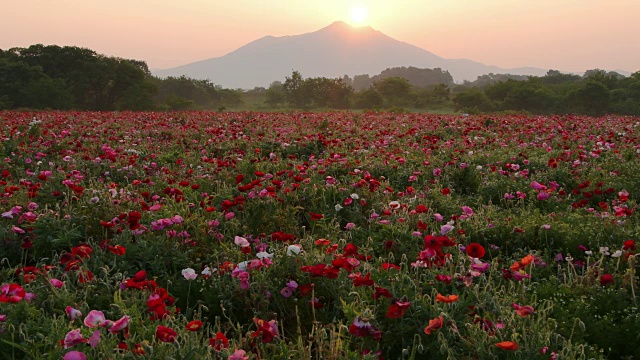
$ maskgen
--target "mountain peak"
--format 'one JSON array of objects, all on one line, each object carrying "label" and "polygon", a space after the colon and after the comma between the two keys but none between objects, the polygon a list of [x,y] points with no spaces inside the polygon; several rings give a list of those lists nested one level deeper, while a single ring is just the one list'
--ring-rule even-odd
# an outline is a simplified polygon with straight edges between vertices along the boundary
[{"label": "mountain peak", "polygon": [[411,66],[419,68],[439,68],[449,71],[455,81],[474,80],[480,75],[491,73],[503,73],[535,75],[547,72],[541,69],[502,69],[463,59],[453,60],[444,59],[426,50],[392,38],[369,26],[358,27],[343,21],[336,21],[325,27],[305,34],[272,37],[266,36],[245,45],[226,55],[156,72],[160,77],[185,75],[198,79],[207,79],[224,87],[235,88],[252,88],[256,86],[266,86],[276,80],[281,80],[290,75],[293,70],[297,70],[306,77],[342,77],[343,75],[376,74],[388,68]]},{"label": "mountain peak", "polygon": [[373,28],[369,26],[355,26],[351,25],[344,21],[335,21],[329,25],[317,31],[331,31],[345,33],[362,32],[362,30],[373,31]]}]

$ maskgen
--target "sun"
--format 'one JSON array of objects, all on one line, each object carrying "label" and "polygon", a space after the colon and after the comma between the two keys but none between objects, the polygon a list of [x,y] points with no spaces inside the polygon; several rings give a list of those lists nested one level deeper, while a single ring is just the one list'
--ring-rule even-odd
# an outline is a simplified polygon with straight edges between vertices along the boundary
[{"label": "sun", "polygon": [[367,19],[367,8],[363,6],[355,6],[351,8],[350,15],[350,19],[352,24],[355,25],[363,25]]}]

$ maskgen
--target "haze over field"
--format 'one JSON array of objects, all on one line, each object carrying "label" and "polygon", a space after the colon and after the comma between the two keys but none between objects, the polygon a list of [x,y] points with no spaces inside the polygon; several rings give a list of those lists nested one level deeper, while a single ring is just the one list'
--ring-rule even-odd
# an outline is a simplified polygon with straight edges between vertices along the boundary
[{"label": "haze over field", "polygon": [[614,70],[637,71],[640,63],[640,42],[635,41],[635,35],[640,33],[640,22],[635,20],[640,8],[638,0],[543,0],[532,2],[509,0],[454,0],[445,2],[362,0],[355,1],[331,0],[320,2],[284,0],[268,2],[253,0],[235,2],[191,0],[178,2],[162,0],[114,1],[109,2],[66,0],[52,2],[25,0],[3,4],[3,20],[0,24],[0,48],[22,47],[37,43],[88,47],[104,54],[144,60],[154,69],[164,69],[222,56],[266,35],[280,36],[310,33],[340,19],[357,26],[370,26],[393,38],[419,47],[447,59],[468,59],[502,68],[532,67],[577,72],[595,68]]}]

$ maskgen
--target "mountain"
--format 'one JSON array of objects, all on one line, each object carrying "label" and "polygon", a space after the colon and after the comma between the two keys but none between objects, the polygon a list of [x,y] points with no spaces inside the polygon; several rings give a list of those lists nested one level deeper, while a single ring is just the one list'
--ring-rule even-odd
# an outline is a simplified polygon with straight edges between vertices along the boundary
[{"label": "mountain", "polygon": [[317,31],[300,35],[276,37],[267,36],[254,41],[226,55],[168,69],[154,71],[154,75],[161,77],[185,75],[197,79],[208,79],[218,85],[228,88],[243,88],[248,89],[258,86],[267,86],[274,81],[282,81],[296,69],[305,77],[341,77],[346,74],[350,76],[361,74],[375,75],[388,68],[406,66],[412,66],[420,68],[439,68],[449,71],[457,83],[466,80],[474,81],[480,75],[491,73],[508,73],[516,75],[544,75],[548,70],[536,68],[526,68],[504,69],[465,59],[446,59],[424,49],[392,38],[370,27],[353,27],[343,22],[336,22]]}]

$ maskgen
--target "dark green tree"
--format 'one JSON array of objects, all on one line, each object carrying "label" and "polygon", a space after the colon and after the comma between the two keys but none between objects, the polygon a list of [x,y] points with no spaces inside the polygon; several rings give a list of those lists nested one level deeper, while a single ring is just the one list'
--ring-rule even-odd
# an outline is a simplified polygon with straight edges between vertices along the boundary
[{"label": "dark green tree", "polygon": [[373,87],[384,99],[387,106],[405,106],[411,103],[411,92],[412,86],[406,79],[398,77],[389,77],[374,83]]}]

